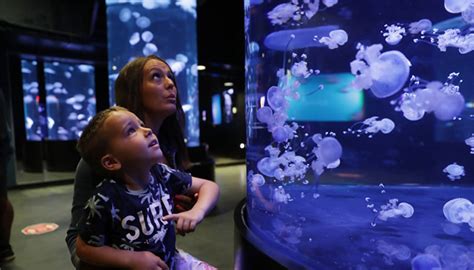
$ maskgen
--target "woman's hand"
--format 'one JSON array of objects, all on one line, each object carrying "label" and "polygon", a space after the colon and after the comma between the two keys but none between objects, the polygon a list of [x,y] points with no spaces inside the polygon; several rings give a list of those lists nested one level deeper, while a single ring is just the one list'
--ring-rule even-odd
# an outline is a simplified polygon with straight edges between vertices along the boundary
[{"label": "woman's hand", "polygon": [[194,208],[191,210],[175,214],[171,214],[164,217],[163,216],[163,220],[168,221],[175,221],[176,225],[176,229],[177,233],[183,236],[187,233],[195,231],[196,226],[201,222],[205,215],[205,212],[206,211]]},{"label": "woman's hand", "polygon": [[148,251],[142,251],[138,252],[133,252],[130,256],[130,260],[129,269],[136,270],[169,270],[169,268],[163,260],[159,257],[152,253]]},{"label": "woman's hand", "polygon": [[195,193],[193,197],[185,195],[178,195],[174,196],[174,198],[175,212],[179,213],[191,210],[197,201],[198,195],[198,193]]}]

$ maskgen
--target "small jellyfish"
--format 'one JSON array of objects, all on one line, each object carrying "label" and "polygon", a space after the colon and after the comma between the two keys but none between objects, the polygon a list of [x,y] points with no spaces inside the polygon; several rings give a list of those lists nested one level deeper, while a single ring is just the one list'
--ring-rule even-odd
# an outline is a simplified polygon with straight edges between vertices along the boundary
[{"label": "small jellyfish", "polygon": [[151,43],[147,43],[144,47],[142,51],[143,55],[147,56],[150,55],[155,54],[158,50],[157,46],[155,44]]},{"label": "small jellyfish", "polygon": [[265,178],[260,174],[254,174],[251,179],[252,184],[254,184],[258,186],[263,186],[265,183]]},{"label": "small jellyfish", "polygon": [[448,178],[452,181],[453,181],[457,180],[466,175],[465,174],[464,167],[456,163],[452,163],[443,169],[443,172],[447,174]]},{"label": "small jellyfish", "polygon": [[290,194],[286,193],[283,187],[282,186],[278,186],[278,188],[275,188],[274,191],[273,197],[275,201],[286,204],[291,200],[291,198]]},{"label": "small jellyfish", "polygon": [[288,101],[286,100],[284,91],[280,87],[274,86],[273,86],[268,89],[267,94],[267,99],[268,103],[273,110],[281,110],[285,109],[288,105]]},{"label": "small jellyfish", "polygon": [[142,33],[141,36],[142,40],[147,43],[149,43],[153,38],[154,37],[152,32],[148,31],[146,31]]},{"label": "small jellyfish", "polygon": [[166,8],[169,6],[171,1],[169,0],[143,0],[142,4],[143,8],[150,10],[153,9],[160,8],[158,7]]},{"label": "small jellyfish", "polygon": [[471,134],[473,135],[465,140],[465,144],[469,146],[470,148],[471,146],[470,153],[470,154],[474,154],[474,134]]},{"label": "small jellyfish", "polygon": [[428,19],[421,19],[421,20],[414,22],[411,23],[410,22],[408,31],[412,34],[417,34],[423,31],[428,31],[432,29],[432,22]]},{"label": "small jellyfish", "polygon": [[311,138],[317,145],[312,151],[315,155],[317,159],[312,162],[311,167],[316,174],[320,175],[324,172],[324,168],[335,168],[339,165],[340,161],[339,160],[342,155],[342,146],[336,138],[330,136],[322,138],[321,134],[316,134]]},{"label": "small jellyfish", "polygon": [[393,202],[393,198],[388,204],[384,205],[381,206],[381,210],[378,215],[377,217],[381,220],[385,221],[389,218],[394,218],[400,216],[404,217],[405,218],[409,218],[413,215],[414,211],[414,210],[413,206],[408,203],[404,202],[402,202],[398,205],[396,204],[398,200],[394,201]]},{"label": "small jellyfish", "polygon": [[387,118],[384,118],[380,120],[377,120],[379,116],[375,116],[367,119],[361,122],[358,122],[351,126],[348,130],[343,132],[345,134],[349,132],[353,133],[351,134],[360,133],[369,134],[369,138],[372,138],[373,134],[378,133],[379,131],[383,133],[383,134],[387,134],[391,132],[394,128],[395,127],[395,123],[391,120]]},{"label": "small jellyfish", "polygon": [[338,0],[322,0],[323,4],[327,6],[327,7],[331,7],[337,4],[338,2]]},{"label": "small jellyfish", "polygon": [[411,269],[414,270],[441,270],[442,268],[440,261],[434,256],[430,254],[420,254],[418,255],[412,259],[411,264]]},{"label": "small jellyfish", "polygon": [[119,13],[119,18],[122,22],[126,23],[125,22],[129,21],[132,15],[131,10],[127,8],[122,8]]},{"label": "small jellyfish", "polygon": [[397,45],[402,39],[405,34],[406,36],[406,31],[404,27],[397,25],[385,25],[385,30],[387,31],[383,33],[383,36],[386,37],[385,40],[389,45]]},{"label": "small jellyfish", "polygon": [[143,17],[139,17],[136,21],[136,24],[139,28],[144,29],[150,26],[151,24],[151,23],[150,19],[144,16],[141,16]]},{"label": "small jellyfish", "polygon": [[294,63],[292,67],[291,66],[291,71],[292,75],[298,78],[303,77],[303,78],[307,78],[312,74],[312,70],[308,70],[306,61],[302,60],[302,61]]},{"label": "small jellyfish", "polygon": [[270,21],[273,25],[281,25],[286,23],[292,19],[295,13],[299,10],[299,6],[292,4],[294,3],[284,3],[278,5],[271,10],[271,11],[267,13],[267,16]]},{"label": "small jellyfish", "polygon": [[315,36],[315,40],[317,40],[321,43],[327,45],[329,49],[335,49],[345,44],[348,40],[348,36],[347,32],[341,29],[337,29],[339,30],[334,30],[329,33],[329,37],[323,37],[318,40]]}]

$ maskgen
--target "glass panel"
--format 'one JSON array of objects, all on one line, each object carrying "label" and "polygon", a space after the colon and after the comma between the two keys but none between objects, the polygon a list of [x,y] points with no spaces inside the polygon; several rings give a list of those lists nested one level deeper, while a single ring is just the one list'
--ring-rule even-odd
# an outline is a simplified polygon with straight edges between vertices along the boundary
[{"label": "glass panel", "polygon": [[62,63],[56,61],[52,62],[45,62],[44,67],[46,95],[46,107],[48,134],[47,139],[65,141],[78,139],[83,129],[96,112],[95,85],[94,66],[85,64],[76,64]]},{"label": "glass panel", "polygon": [[24,111],[25,120],[26,138],[29,141],[40,141],[46,136],[45,129],[43,128],[41,123],[44,122],[40,113],[40,109],[41,107],[40,102],[39,89],[37,69],[37,61],[31,60],[26,60],[24,58],[21,62],[22,84],[23,91]]},{"label": "glass panel", "polygon": [[469,1],[453,1],[389,0],[365,1],[309,0],[277,1],[245,0],[247,140],[248,222],[252,231],[260,238],[261,248],[268,254],[283,254],[275,259],[291,269],[470,269],[474,267],[474,191],[472,177],[474,170],[474,55],[473,4]]},{"label": "glass panel", "polygon": [[115,104],[113,86],[118,73],[123,66],[136,57],[154,54],[166,60],[176,75],[180,98],[186,115],[186,121],[185,134],[188,146],[199,146],[199,121],[197,75],[196,18],[196,0],[186,1],[125,1],[107,0],[108,41],[110,104]]}]

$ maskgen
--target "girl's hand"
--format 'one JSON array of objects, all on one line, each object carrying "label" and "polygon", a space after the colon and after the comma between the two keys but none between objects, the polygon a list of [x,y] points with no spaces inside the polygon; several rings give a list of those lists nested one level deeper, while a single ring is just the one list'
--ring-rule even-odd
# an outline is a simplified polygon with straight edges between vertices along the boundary
[{"label": "girl's hand", "polygon": [[163,220],[168,221],[175,221],[177,233],[183,236],[187,233],[195,231],[196,226],[201,222],[205,215],[205,211],[198,209],[194,208],[188,211],[175,214],[171,214],[164,217],[163,216]]}]

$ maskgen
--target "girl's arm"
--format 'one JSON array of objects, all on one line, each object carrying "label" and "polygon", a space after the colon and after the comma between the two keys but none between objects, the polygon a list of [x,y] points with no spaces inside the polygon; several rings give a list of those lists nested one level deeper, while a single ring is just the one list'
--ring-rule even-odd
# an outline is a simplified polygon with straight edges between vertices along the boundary
[{"label": "girl's arm", "polygon": [[165,262],[159,257],[150,252],[146,251],[139,252],[115,249],[108,246],[97,247],[86,244],[78,235],[76,243],[76,251],[78,256],[83,262],[100,267],[123,268],[138,270],[142,269],[146,270],[151,269],[156,270],[158,269],[163,270],[167,270],[169,269]]}]

